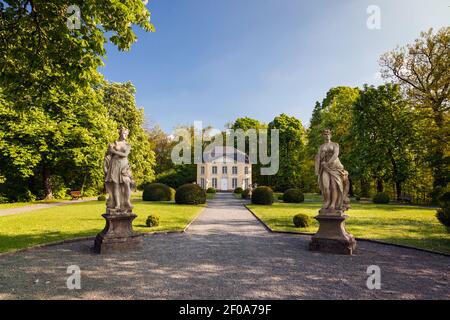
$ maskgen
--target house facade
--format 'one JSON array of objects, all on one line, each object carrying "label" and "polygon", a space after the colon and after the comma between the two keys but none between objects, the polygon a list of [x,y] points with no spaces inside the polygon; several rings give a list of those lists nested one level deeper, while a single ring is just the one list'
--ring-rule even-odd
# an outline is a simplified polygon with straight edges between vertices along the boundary
[{"label": "house facade", "polygon": [[233,191],[235,188],[240,187],[246,190],[252,183],[252,168],[247,155],[243,152],[231,147],[216,147],[210,152],[204,155],[204,163],[197,164],[197,184],[204,189],[212,187],[219,191]]}]

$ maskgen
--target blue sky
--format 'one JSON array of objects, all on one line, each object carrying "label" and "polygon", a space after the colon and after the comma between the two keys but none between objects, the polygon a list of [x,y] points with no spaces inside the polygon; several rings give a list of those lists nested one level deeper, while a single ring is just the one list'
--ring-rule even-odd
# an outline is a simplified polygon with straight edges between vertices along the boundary
[{"label": "blue sky", "polygon": [[[424,29],[448,26],[450,21],[450,0],[444,0],[318,0],[312,1],[290,0],[150,0],[147,6],[152,13],[152,21],[156,28],[155,33],[136,32],[139,39],[129,52],[119,52],[109,44],[106,65],[101,71],[109,81],[125,82],[130,81],[137,87],[137,104],[144,108],[147,121],[152,124],[159,124],[168,134],[178,124],[193,124],[194,119],[220,129],[238,117],[247,116],[268,122],[282,112],[299,118],[307,126],[316,100],[320,102],[331,87],[340,85],[361,86],[365,83],[378,84],[382,81],[377,77],[379,55],[397,46],[412,42]],[[379,5],[381,16],[381,30],[371,30],[366,27],[368,15],[366,11],[369,5]]]}]

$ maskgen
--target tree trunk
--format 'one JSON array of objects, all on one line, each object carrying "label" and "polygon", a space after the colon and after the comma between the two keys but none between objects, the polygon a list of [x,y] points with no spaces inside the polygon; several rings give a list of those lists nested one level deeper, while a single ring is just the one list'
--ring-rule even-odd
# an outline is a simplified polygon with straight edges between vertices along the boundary
[{"label": "tree trunk", "polygon": [[369,197],[370,193],[370,186],[367,181],[363,178],[360,181],[361,189],[360,196],[363,197]]},{"label": "tree trunk", "polygon": [[396,189],[396,193],[397,201],[400,201],[402,192],[402,187],[401,182],[397,181],[395,183]]},{"label": "tree trunk", "polygon": [[432,201],[433,205],[438,203],[438,199],[441,194],[448,184],[450,179],[450,174],[446,163],[445,154],[445,149],[448,143],[446,135],[443,133],[444,123],[445,122],[443,113],[438,111],[440,107],[440,103],[436,108],[433,109],[435,113],[434,117],[434,121],[438,129],[436,133],[435,142],[431,152],[431,163],[433,170],[433,182]]},{"label": "tree trunk", "polygon": [[377,193],[379,193],[383,192],[384,188],[383,187],[383,181],[381,179],[377,179],[376,182]]},{"label": "tree trunk", "polygon": [[52,188],[51,189],[50,176],[50,172],[47,166],[45,164],[42,171],[43,184],[44,198],[44,199],[48,200],[53,199]]},{"label": "tree trunk", "polygon": [[348,180],[349,178],[349,196],[352,197],[354,196],[353,183],[352,179],[349,176]]}]

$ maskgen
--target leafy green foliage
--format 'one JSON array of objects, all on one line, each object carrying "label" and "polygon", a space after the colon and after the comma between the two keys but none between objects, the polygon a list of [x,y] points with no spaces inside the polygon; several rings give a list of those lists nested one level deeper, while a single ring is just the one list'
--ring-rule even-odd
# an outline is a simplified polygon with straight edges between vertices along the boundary
[{"label": "leafy green foliage", "polygon": [[302,187],[301,164],[305,154],[306,132],[300,120],[294,117],[282,114],[274,118],[274,119],[269,125],[268,129],[279,129],[279,171],[273,176],[268,177],[268,184],[278,191],[283,191],[289,188],[297,187]]},{"label": "leafy green foliage", "polygon": [[436,214],[437,219],[445,226],[450,233],[450,192],[445,192],[439,199],[439,204],[442,208],[438,210]]},{"label": "leafy green foliage", "polygon": [[160,222],[160,217],[157,215],[149,215],[146,220],[146,226],[149,227],[154,227],[159,226]]},{"label": "leafy green foliage", "polygon": [[157,175],[156,182],[163,183],[173,188],[177,188],[185,184],[195,182],[196,180],[196,171],[197,173],[196,165],[179,165],[174,168]]},{"label": "leafy green foliage", "polygon": [[135,96],[136,88],[129,82],[123,84],[119,83],[106,83],[103,88],[103,102],[107,107],[110,118],[116,122],[118,128],[124,127],[128,128],[130,132],[128,140],[132,147],[129,158],[134,180],[137,184],[146,183],[154,180],[154,173],[153,168],[155,165],[155,155],[152,149],[146,133],[143,128],[144,120],[144,114],[143,109],[139,109],[136,105]]},{"label": "leafy green foliage", "polygon": [[390,199],[388,194],[383,192],[379,192],[372,198],[373,203],[380,204],[388,204],[390,200]]},{"label": "leafy green foliage", "polygon": [[293,222],[296,228],[305,228],[309,227],[311,223],[311,219],[308,215],[304,214],[298,214],[293,217]]},{"label": "leafy green foliage", "polygon": [[241,194],[243,191],[244,190],[240,187],[238,187],[234,189],[234,193],[237,194]]},{"label": "leafy green foliage", "polygon": [[211,187],[209,187],[206,191],[206,193],[215,194],[217,192],[215,188]]},{"label": "leafy green foliage", "polygon": [[245,189],[241,194],[242,199],[248,199],[250,195],[250,189]]},{"label": "leafy green foliage", "polygon": [[402,96],[398,86],[387,84],[376,88],[372,86],[365,86],[353,106],[352,134],[355,144],[350,156],[359,164],[361,176],[371,176],[376,178],[380,181],[386,180],[395,182],[398,199],[402,191],[402,185],[414,172],[413,164],[415,143],[417,132],[414,122],[415,118]]},{"label": "leafy green foliage", "polygon": [[151,184],[145,185],[143,189],[143,195],[142,197],[143,201],[170,201],[174,200],[173,195],[173,193],[170,187],[164,184],[160,183],[153,183]]},{"label": "leafy green foliage", "polygon": [[104,195],[99,195],[97,199],[99,201],[106,201],[106,196]]},{"label": "leafy green foliage", "polygon": [[271,188],[266,186],[260,186],[253,190],[252,193],[251,200],[253,204],[270,205],[272,205],[274,201],[274,197],[273,192]]},{"label": "leafy green foliage", "polygon": [[[5,180],[0,187],[0,191],[12,199],[28,193],[44,198],[53,198],[53,193],[62,194],[64,188],[77,189],[101,189],[103,176],[102,161],[106,146],[117,137],[117,119],[111,119],[108,108],[104,106],[103,83],[101,74],[97,71],[105,54],[106,37],[121,50],[128,50],[136,40],[133,24],[152,32],[153,27],[149,20],[150,14],[141,0],[128,0],[126,4],[117,0],[109,1],[107,5],[99,5],[96,0],[70,1],[19,0],[0,3],[0,125],[0,167],[9,169],[1,173]],[[152,158],[146,159],[136,151],[131,162],[138,181],[144,177],[152,178]],[[69,15],[65,15],[67,8],[75,4],[79,6],[81,14],[81,28],[70,30],[66,24]],[[60,176],[64,185],[53,191],[52,176]],[[136,143],[141,137],[135,129]],[[148,156],[148,147],[142,150]],[[106,99],[110,96],[106,90]]]},{"label": "leafy green foliage", "polygon": [[301,190],[300,189],[292,188],[285,191],[282,197],[282,200],[287,203],[300,203],[304,201],[304,196]]},{"label": "leafy green foliage", "polygon": [[186,184],[181,186],[176,190],[175,201],[178,204],[204,204],[206,201],[206,192],[199,186],[195,184]]},{"label": "leafy green foliage", "polygon": [[433,190],[432,195],[435,203],[441,193],[445,192],[450,180],[450,163],[448,138],[450,131],[448,112],[450,108],[450,75],[449,71],[450,61],[450,27],[446,26],[434,33],[432,29],[421,33],[420,37],[415,42],[404,47],[399,47],[392,51],[384,54],[380,60],[382,75],[387,79],[392,80],[399,84],[407,96],[412,108],[418,112],[420,117],[425,119],[419,128],[422,136],[426,138],[426,160],[432,169],[433,181]]}]

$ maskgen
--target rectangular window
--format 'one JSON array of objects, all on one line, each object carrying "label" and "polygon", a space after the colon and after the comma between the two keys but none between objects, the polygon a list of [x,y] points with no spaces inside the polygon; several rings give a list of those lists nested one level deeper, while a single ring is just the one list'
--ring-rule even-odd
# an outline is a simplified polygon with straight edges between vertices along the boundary
[{"label": "rectangular window", "polygon": [[204,175],[205,173],[205,168],[203,165],[201,168],[201,174]]},{"label": "rectangular window", "polygon": [[217,189],[217,178],[213,178],[212,181],[212,187],[216,189]]},{"label": "rectangular window", "polygon": [[222,168],[222,174],[227,174],[227,168],[228,167],[224,166]]},{"label": "rectangular window", "polygon": [[217,174],[217,166],[213,166],[212,169],[212,174]]},{"label": "rectangular window", "polygon": [[232,187],[233,189],[237,188],[237,178],[232,178]]},{"label": "rectangular window", "polygon": [[201,178],[201,188],[204,189],[205,189],[205,179],[203,178]]},{"label": "rectangular window", "polygon": [[249,180],[247,177],[244,181],[244,189],[248,189],[249,187]]},{"label": "rectangular window", "polygon": [[245,174],[248,174],[249,172],[249,168],[247,165],[245,168]]},{"label": "rectangular window", "polygon": [[237,166],[233,166],[232,169],[232,174],[237,174],[238,172],[238,167]]}]

